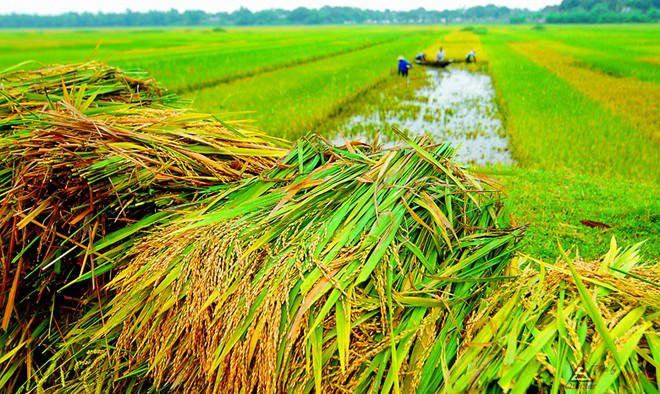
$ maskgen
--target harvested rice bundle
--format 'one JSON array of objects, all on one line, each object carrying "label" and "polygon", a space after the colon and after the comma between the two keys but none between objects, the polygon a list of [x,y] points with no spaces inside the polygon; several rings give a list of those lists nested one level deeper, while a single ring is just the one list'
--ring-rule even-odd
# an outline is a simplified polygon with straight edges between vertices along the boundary
[{"label": "harvested rice bundle", "polygon": [[[392,390],[430,392],[439,387],[461,344],[462,324],[488,282],[499,279],[521,231],[512,229],[502,211],[501,194],[486,181],[476,178],[452,161],[454,151],[448,144],[430,145],[430,140],[408,141],[409,147],[382,151],[361,144],[339,148],[317,139],[303,139],[277,168],[214,198],[135,246],[128,264],[109,286],[118,293],[106,306],[103,323],[98,313],[92,317],[96,322],[82,320],[50,366],[49,372],[58,378],[58,390],[78,390],[97,376],[98,389],[124,390],[151,380],[159,387],[184,392],[216,391],[255,392],[291,391],[296,392]],[[86,381],[73,367],[60,361],[75,353],[85,368]],[[96,346],[87,354],[71,351],[71,343]],[[103,352],[105,340],[113,344],[112,355]],[[100,327],[91,340],[89,328]]]},{"label": "harvested rice bundle", "polygon": [[625,251],[618,249],[613,239],[610,251],[599,261],[586,262],[578,259],[571,262],[566,258],[553,266],[534,259],[523,260],[520,264],[527,264],[517,279],[495,289],[491,295],[481,301],[479,310],[474,313],[467,327],[467,337],[456,361],[448,373],[450,380],[442,387],[450,392],[460,392],[476,387],[484,391],[495,392],[508,391],[525,392],[532,387],[541,392],[564,392],[569,389],[590,390],[597,392],[657,392],[658,366],[660,362],[660,265],[642,262],[638,253],[639,245]]},{"label": "harvested rice bundle", "polygon": [[[55,332],[63,336],[70,316],[78,312],[89,296],[101,299],[101,292],[90,293],[90,289],[98,289],[99,276],[114,267],[114,260],[106,254],[92,249],[92,245],[106,234],[153,214],[163,216],[158,210],[164,207],[189,202],[199,193],[258,173],[272,166],[287,151],[274,147],[269,137],[251,130],[238,130],[208,115],[163,105],[155,100],[163,93],[147,81],[141,81],[101,64],[83,64],[0,76],[5,113],[0,110],[0,229],[2,272],[0,287],[1,322],[0,345],[0,387],[31,377],[34,359],[33,350],[47,334]],[[64,285],[94,279],[72,287],[66,292],[59,291]],[[46,101],[38,93],[43,89],[48,92]],[[143,101],[145,95],[151,97],[152,101]],[[27,374],[18,379],[18,372]]]},{"label": "harvested rice bundle", "polygon": [[22,117],[39,117],[34,113],[46,108],[51,108],[62,100],[74,103],[77,108],[98,107],[113,103],[131,103],[149,105],[165,103],[169,105],[182,104],[179,99],[162,88],[143,71],[126,71],[97,62],[62,65],[53,65],[31,70],[29,68],[38,63],[32,62],[25,62],[0,72],[0,127]]}]

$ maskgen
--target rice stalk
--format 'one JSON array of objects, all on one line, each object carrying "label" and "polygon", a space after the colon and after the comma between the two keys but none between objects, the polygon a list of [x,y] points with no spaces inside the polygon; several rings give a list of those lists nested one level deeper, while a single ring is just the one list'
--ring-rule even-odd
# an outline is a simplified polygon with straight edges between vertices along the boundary
[{"label": "rice stalk", "polygon": [[[521,230],[512,228],[502,209],[501,193],[487,180],[477,178],[453,161],[454,150],[447,144],[434,145],[430,140],[407,141],[407,146],[385,151],[357,143],[338,148],[318,138],[303,138],[282,162],[261,176],[211,196],[152,235],[138,242],[127,256],[125,267],[108,286],[117,294],[104,305],[104,323],[96,312],[80,320],[42,375],[46,390],[71,392],[82,390],[82,381],[71,365],[72,360],[93,363],[99,349],[110,347],[114,374],[99,368],[94,374],[105,377],[104,390],[123,391],[138,383],[152,382],[154,389],[185,392],[366,391],[429,392],[440,387],[462,343],[463,323],[489,282],[500,280]],[[47,375],[64,376],[62,382],[54,382]]]},{"label": "rice stalk", "polygon": [[169,93],[154,80],[149,78],[147,72],[136,70],[122,70],[103,63],[93,61],[88,63],[41,66],[35,62],[25,62],[0,72],[0,113],[3,123],[21,116],[39,117],[38,113],[45,107],[52,107],[62,101],[72,102],[76,107],[87,106],[101,107],[115,103],[138,103],[146,106],[158,104],[179,106],[183,103],[176,95]]},{"label": "rice stalk", "polygon": [[139,78],[144,74],[121,71],[98,62],[74,65],[54,66],[28,71],[11,71],[0,75],[0,228],[2,277],[0,281],[0,387],[11,388],[30,378],[44,357],[44,339],[55,332],[62,339],[71,318],[92,302],[99,302],[105,294],[101,290],[108,272],[114,268],[115,260],[107,254],[93,249],[93,245],[107,234],[137,222],[144,227],[163,214],[164,208],[193,201],[200,195],[229,183],[259,174],[287,152],[274,146],[278,141],[253,130],[240,130],[209,115],[188,110],[152,80]]},{"label": "rice stalk", "polygon": [[442,389],[452,393],[476,389],[485,392],[524,392],[531,390],[554,393],[570,390],[604,392],[657,392],[660,355],[658,351],[660,320],[660,268],[656,263],[643,261],[639,254],[639,244],[627,250],[618,248],[613,238],[610,250],[600,261],[587,261],[566,256],[556,264],[550,264],[528,257],[520,258],[515,265],[521,265],[519,277],[493,290],[492,294],[482,300],[468,322],[465,341]]}]

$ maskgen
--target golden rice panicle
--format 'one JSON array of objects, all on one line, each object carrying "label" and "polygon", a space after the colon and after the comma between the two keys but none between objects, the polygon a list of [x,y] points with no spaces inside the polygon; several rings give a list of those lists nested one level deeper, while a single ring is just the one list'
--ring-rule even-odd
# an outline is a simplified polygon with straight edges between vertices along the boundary
[{"label": "golden rice panicle", "polygon": [[[500,277],[521,231],[508,224],[499,192],[453,162],[453,148],[424,139],[407,142],[407,146],[389,150],[376,150],[360,144],[337,147],[313,136],[299,141],[283,161],[257,179],[247,181],[200,204],[135,246],[128,263],[109,286],[118,293],[106,306],[106,321],[93,332],[84,332],[70,341],[88,344],[106,337],[117,338],[118,374],[141,378],[165,389],[188,391],[366,391],[371,390],[434,391],[443,380],[443,371],[435,366],[450,363],[460,343],[459,328],[489,281]],[[114,382],[113,390],[126,389],[122,382]]]},{"label": "golden rice panicle", "polygon": [[142,73],[123,71],[98,62],[73,65],[51,66],[34,70],[12,71],[0,74],[0,251],[3,271],[0,283],[0,358],[7,367],[0,374],[10,391],[33,377],[38,364],[53,347],[48,341],[60,342],[77,316],[110,293],[102,287],[123,253],[123,247],[103,249],[119,238],[107,239],[106,235],[124,230],[121,240],[129,244],[154,222],[167,216],[166,210],[191,202],[208,192],[259,174],[272,166],[286,151],[273,145],[280,142],[257,131],[225,123],[211,115],[199,113],[180,107],[179,102]]},{"label": "golden rice panicle", "polygon": [[571,389],[592,389],[598,392],[638,392],[653,391],[660,358],[658,332],[660,328],[660,266],[655,262],[645,262],[640,258],[638,245],[626,250],[619,249],[613,238],[610,251],[599,261],[583,261],[577,258],[571,259],[566,255],[554,265],[530,258],[524,258],[519,262],[523,267],[519,277],[496,289],[483,300],[468,322],[466,339],[450,372],[450,378],[444,387],[451,391],[462,391],[472,387],[497,387],[501,390],[524,391],[532,387],[542,391],[562,392]]}]

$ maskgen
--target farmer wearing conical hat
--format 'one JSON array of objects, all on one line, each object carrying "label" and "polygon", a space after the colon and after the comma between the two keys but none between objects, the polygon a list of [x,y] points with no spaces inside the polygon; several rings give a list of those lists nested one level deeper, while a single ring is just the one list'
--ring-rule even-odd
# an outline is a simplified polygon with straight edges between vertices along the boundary
[{"label": "farmer wearing conical hat", "polygon": [[398,75],[400,75],[406,77],[408,76],[408,71],[412,66],[402,55],[398,56]]},{"label": "farmer wearing conical hat", "polygon": [[466,63],[475,63],[476,61],[476,53],[474,49],[473,48],[466,56]]}]

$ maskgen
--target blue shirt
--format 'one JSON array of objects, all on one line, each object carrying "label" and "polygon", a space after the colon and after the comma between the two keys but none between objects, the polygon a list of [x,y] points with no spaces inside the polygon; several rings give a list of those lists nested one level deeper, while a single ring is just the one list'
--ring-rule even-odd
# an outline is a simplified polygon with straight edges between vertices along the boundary
[{"label": "blue shirt", "polygon": [[398,65],[398,70],[401,72],[407,71],[409,69],[411,65],[409,62],[404,59],[400,59]]}]

